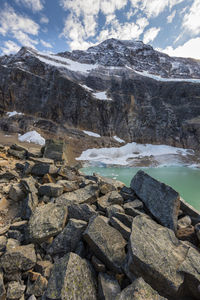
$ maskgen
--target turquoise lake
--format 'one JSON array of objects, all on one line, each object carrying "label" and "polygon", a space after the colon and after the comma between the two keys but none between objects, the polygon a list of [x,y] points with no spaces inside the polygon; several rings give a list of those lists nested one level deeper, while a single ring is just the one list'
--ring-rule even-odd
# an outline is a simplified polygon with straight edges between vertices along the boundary
[{"label": "turquoise lake", "polygon": [[89,166],[80,170],[88,175],[92,175],[93,173],[97,173],[103,176],[113,178],[123,182],[128,186],[130,186],[130,182],[131,180],[138,170],[143,169],[147,173],[153,177],[169,185],[174,188],[178,192],[179,192],[183,199],[192,205],[192,206],[200,211],[200,169],[180,166],[175,166],[151,168],[123,167],[98,167]]}]

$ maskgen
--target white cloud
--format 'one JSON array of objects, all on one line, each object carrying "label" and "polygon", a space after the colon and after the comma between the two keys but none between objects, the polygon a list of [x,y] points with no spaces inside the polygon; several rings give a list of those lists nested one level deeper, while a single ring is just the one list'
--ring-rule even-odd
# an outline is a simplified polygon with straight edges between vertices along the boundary
[{"label": "white cloud", "polygon": [[27,7],[33,11],[33,12],[37,12],[42,10],[43,9],[43,5],[41,0],[15,0],[16,3],[20,5],[23,5]]},{"label": "white cloud", "polygon": [[108,14],[112,14],[117,10],[119,10],[125,7],[127,3],[127,0],[101,0],[100,3],[100,8],[102,12],[106,15]]},{"label": "white cloud", "polygon": [[23,45],[27,46],[34,47],[34,45],[38,43],[37,41],[29,37],[29,33],[31,35],[37,36],[39,31],[39,25],[29,18],[16,13],[13,8],[5,4],[5,8],[1,11],[0,12],[0,32],[3,36],[10,35],[16,39]]},{"label": "white cloud", "polygon": [[153,27],[149,29],[145,32],[143,39],[143,40],[145,44],[149,43],[149,42],[154,40],[157,36],[160,30],[160,28]]},{"label": "white cloud", "polygon": [[[69,44],[72,50],[76,48],[81,49],[86,49],[93,44],[86,40],[97,35],[97,28],[98,26],[97,21],[99,12],[101,12],[105,15],[106,19],[106,25],[113,23],[116,17],[115,11],[124,8],[126,5],[128,0],[87,0],[80,2],[80,0],[75,0],[71,1],[65,0],[60,0],[60,4],[65,10],[69,10],[70,14],[65,21],[63,30],[60,36],[64,37],[68,40],[70,40]],[[105,32],[101,33],[105,35]]]},{"label": "white cloud", "polygon": [[135,8],[139,9],[144,12],[147,16],[148,18],[152,18],[156,17],[161,13],[168,7],[170,10],[176,5],[184,1],[184,0],[144,0],[131,0],[132,6]]},{"label": "white cloud", "polygon": [[167,23],[172,23],[173,20],[176,14],[176,10],[174,10],[171,15],[170,14],[167,18]]},{"label": "white cloud", "polygon": [[45,16],[42,16],[40,20],[40,23],[44,24],[48,24],[49,23],[49,19]]},{"label": "white cloud", "polygon": [[160,49],[160,51],[164,52],[171,56],[184,57],[190,57],[198,59],[200,59],[200,50],[199,52],[200,46],[200,38],[195,38],[191,39],[181,46],[179,46],[176,48],[174,48],[170,46],[164,49]]},{"label": "white cloud", "polygon": [[49,48],[53,48],[53,46],[49,43],[41,39],[40,42],[44,47]]},{"label": "white cloud", "polygon": [[143,33],[144,29],[149,23],[147,19],[145,18],[141,18],[137,20],[136,23],[128,23],[128,22],[121,24],[117,21],[119,20],[114,20],[111,24],[111,28],[103,30],[102,30],[97,38],[98,42],[101,42],[108,38],[125,39],[123,40],[130,39],[138,39],[141,34]]},{"label": "white cloud", "polygon": [[3,53],[4,54],[9,55],[9,54],[18,52],[20,49],[20,47],[14,42],[10,40],[9,40],[5,42],[4,43],[4,47],[1,48],[1,50]]},{"label": "white cloud", "polygon": [[200,32],[200,14],[199,16],[200,10],[200,1],[198,0],[194,0],[194,1],[188,13],[185,14],[183,21],[183,28],[191,33],[195,35],[198,35]]}]

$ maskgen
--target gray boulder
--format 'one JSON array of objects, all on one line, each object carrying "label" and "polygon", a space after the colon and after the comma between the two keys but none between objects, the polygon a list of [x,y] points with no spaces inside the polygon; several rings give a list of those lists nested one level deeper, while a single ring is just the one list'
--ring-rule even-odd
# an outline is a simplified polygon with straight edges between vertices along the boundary
[{"label": "gray boulder", "polygon": [[48,184],[44,184],[40,186],[38,191],[41,196],[56,197],[60,197],[58,196],[62,195],[63,191],[63,186],[53,183],[46,183]]},{"label": "gray boulder", "polygon": [[43,295],[47,287],[48,282],[46,278],[39,274],[37,274],[36,280],[32,282],[29,279],[27,286],[26,294],[30,295],[34,294],[32,295],[39,297]]},{"label": "gray boulder", "polygon": [[61,233],[57,236],[55,238],[52,243],[49,247],[47,251],[49,254],[53,255],[58,254],[63,255],[68,253],[69,252],[74,252],[81,238],[82,234],[86,228],[87,227],[87,223],[85,221],[73,219],[69,219],[67,225]]},{"label": "gray boulder", "polygon": [[116,300],[117,295],[121,292],[121,288],[120,288],[119,284],[115,278],[105,273],[99,273],[98,278],[98,299],[101,300]]},{"label": "gray boulder", "polygon": [[191,226],[192,222],[191,218],[188,216],[184,216],[186,217],[183,217],[178,220],[178,224],[177,228],[179,229],[183,229],[189,227],[187,226]]},{"label": "gray boulder", "polygon": [[33,243],[28,245],[22,246],[15,246],[17,247],[7,249],[7,251],[1,258],[1,265],[6,273],[13,273],[19,271],[26,271],[34,267],[34,266],[36,262],[36,256],[34,247]]},{"label": "gray boulder", "polygon": [[79,189],[72,192],[65,193],[56,199],[56,203],[65,205],[66,204],[74,203],[79,204],[86,203],[91,204],[95,202],[96,202],[99,192],[97,184],[93,184],[91,185],[87,185],[86,187],[82,188]]},{"label": "gray boulder", "polygon": [[35,179],[31,176],[27,178],[25,178],[22,180],[21,180],[20,184],[24,193],[26,194],[26,197],[23,202],[22,207],[22,217],[25,219],[29,219],[31,215],[32,215],[38,204],[38,199],[37,192],[36,183]]},{"label": "gray boulder", "polygon": [[184,272],[188,274],[191,272],[190,276],[199,280],[200,268],[199,253],[192,251],[193,256],[188,252],[190,247],[187,244],[183,243],[176,238],[173,231],[165,227],[159,225],[147,216],[143,215],[144,216],[138,216],[134,218],[131,232],[128,256],[128,270],[138,277],[142,276],[147,283],[164,296],[179,297],[186,277]]},{"label": "gray boulder", "polygon": [[48,283],[46,294],[46,298],[52,300],[68,300],[66,299],[97,300],[96,289],[96,285],[94,276],[87,261],[88,260],[83,259],[74,253],[68,253],[67,255],[60,259],[55,262]]},{"label": "gray boulder", "polygon": [[119,205],[115,204],[116,205],[111,205],[106,208],[106,213],[108,217],[109,218],[113,216],[116,212],[123,213],[124,213],[124,209]]},{"label": "gray boulder", "polygon": [[67,209],[61,206],[57,205],[53,203],[50,203],[45,205],[37,207],[30,219],[28,227],[29,237],[31,241],[39,242],[39,243],[44,241],[48,239],[48,238],[56,235],[60,233],[64,227],[66,222],[67,214]]},{"label": "gray boulder", "polygon": [[156,291],[152,289],[152,287],[148,284],[140,277],[141,278],[136,279],[133,283],[124,289],[115,299],[118,300],[163,300],[168,299],[159,295]]},{"label": "gray boulder", "polygon": [[35,176],[44,176],[45,174],[49,174],[53,175],[57,173],[58,171],[58,169],[54,164],[50,163],[45,163],[45,161],[43,162],[36,162],[31,169],[31,174]]},{"label": "gray boulder", "polygon": [[124,238],[124,239],[128,241],[131,233],[131,229],[125,225],[116,218],[115,217],[111,217],[109,221],[110,224],[117,230],[121,233]]},{"label": "gray boulder", "polygon": [[186,256],[184,261],[178,267],[178,271],[182,274],[184,274],[185,280],[184,284],[186,295],[187,296],[191,296],[191,295],[196,299],[200,299],[200,255],[198,250],[192,247],[188,248],[187,256]]},{"label": "gray boulder", "polygon": [[178,213],[180,206],[180,196],[175,190],[168,186],[156,180],[144,172],[140,170],[133,178],[131,182],[131,187],[140,199],[144,202],[146,206],[153,215],[162,225],[167,227],[175,231],[176,231],[177,227],[177,223]]},{"label": "gray boulder", "polygon": [[15,201],[20,201],[24,199],[25,198],[25,194],[21,188],[21,185],[19,183],[11,185],[11,187],[9,191],[9,198]]},{"label": "gray boulder", "polygon": [[8,283],[7,294],[7,298],[10,299],[18,299],[23,295],[26,288],[26,286],[16,281],[12,281]]},{"label": "gray boulder", "polygon": [[6,250],[7,238],[4,236],[0,236],[0,252],[4,252]]},{"label": "gray boulder", "polygon": [[91,219],[87,228],[83,235],[84,238],[87,243],[96,256],[98,258],[104,263],[105,263],[107,267],[115,272],[120,272],[122,263],[125,258],[125,248],[126,242],[120,233],[115,229],[109,225],[104,221],[102,217],[97,216]]},{"label": "gray boulder", "polygon": [[97,202],[98,204],[99,209],[103,210],[101,211],[106,211],[106,209],[108,206],[116,204],[121,205],[123,204],[123,199],[121,195],[116,191],[112,191],[103,196],[99,198]]},{"label": "gray boulder", "polygon": [[90,206],[92,205],[86,204],[72,204],[68,206],[68,214],[69,218],[77,219],[79,220],[83,220],[87,222],[88,222],[91,217],[96,216],[97,216],[98,213]]},{"label": "gray boulder", "polygon": [[44,156],[46,158],[52,159],[56,161],[63,161],[61,160],[66,159],[65,150],[65,145],[62,140],[57,140],[47,139],[45,143]]}]

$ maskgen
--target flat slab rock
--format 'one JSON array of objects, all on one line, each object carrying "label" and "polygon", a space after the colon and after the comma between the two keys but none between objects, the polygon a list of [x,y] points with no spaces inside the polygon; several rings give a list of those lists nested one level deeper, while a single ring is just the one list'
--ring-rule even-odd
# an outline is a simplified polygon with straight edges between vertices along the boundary
[{"label": "flat slab rock", "polygon": [[140,170],[133,178],[131,182],[131,187],[140,199],[144,202],[146,206],[153,215],[162,225],[171,229],[175,231],[177,230],[177,225],[178,213],[180,206],[180,195],[173,189],[167,185],[156,180],[144,172]]},{"label": "flat slab rock", "polygon": [[45,295],[46,299],[55,300],[81,299],[82,300],[97,300],[96,283],[93,274],[91,271],[89,263],[76,254],[71,252],[67,254],[67,255],[60,259],[55,262],[49,280],[47,290]]},{"label": "flat slab rock", "polygon": [[67,214],[67,209],[62,206],[57,205],[53,203],[50,203],[45,205],[37,207],[33,214],[32,215],[29,221],[28,229],[29,235],[29,239],[34,241],[37,242],[42,242],[46,240],[50,237],[54,236],[60,233],[64,227],[66,222]]},{"label": "flat slab rock", "polygon": [[132,226],[132,232],[130,237],[130,241],[128,255],[128,265],[129,271],[133,273],[136,277],[143,277],[143,279],[162,295],[166,297],[170,296],[175,298],[179,296],[183,286],[185,286],[185,290],[189,291],[191,294],[195,295],[196,299],[199,299],[200,295],[198,288],[200,281],[200,256],[198,251],[194,248],[185,243],[178,240],[175,236],[174,232],[171,230],[158,224],[147,216],[143,215],[134,218]]},{"label": "flat slab rock", "polygon": [[97,184],[92,184],[74,191],[65,193],[56,199],[56,203],[63,204],[63,205],[72,203],[79,204],[86,203],[91,204],[95,202],[98,196],[98,189],[99,189]]},{"label": "flat slab rock", "polygon": [[92,218],[89,223],[87,228],[83,235],[84,239],[87,243],[98,259],[105,263],[107,267],[115,272],[119,272],[120,274],[122,264],[125,258],[125,249],[126,241],[118,231],[106,223],[102,217],[98,216]]}]

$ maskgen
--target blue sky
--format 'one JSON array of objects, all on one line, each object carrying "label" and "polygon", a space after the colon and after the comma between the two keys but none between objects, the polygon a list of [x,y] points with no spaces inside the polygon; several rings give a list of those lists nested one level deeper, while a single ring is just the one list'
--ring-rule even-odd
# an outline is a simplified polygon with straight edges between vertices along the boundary
[{"label": "blue sky", "polygon": [[0,0],[0,55],[17,52],[23,46],[29,46],[35,48],[40,51],[47,51],[56,53],[63,51],[70,51],[76,49],[86,49],[109,38],[128,39],[135,39],[140,40],[151,45],[155,48],[174,56],[194,57],[200,59],[200,0],[10,0],[4,1]]}]

